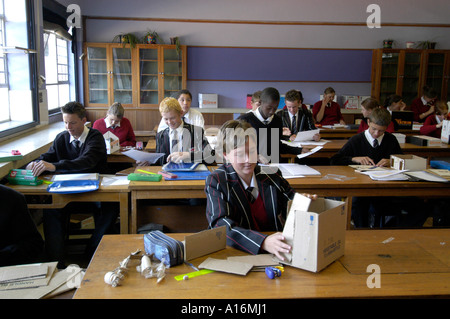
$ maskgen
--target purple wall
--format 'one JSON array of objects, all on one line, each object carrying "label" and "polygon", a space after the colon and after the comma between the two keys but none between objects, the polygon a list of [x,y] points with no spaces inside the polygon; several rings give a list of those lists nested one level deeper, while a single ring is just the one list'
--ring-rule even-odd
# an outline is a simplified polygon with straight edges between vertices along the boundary
[{"label": "purple wall", "polygon": [[292,49],[231,48],[188,47],[188,80],[231,80],[240,81],[244,80],[257,81],[321,81],[332,82],[354,81],[371,82],[372,50],[342,50]]},{"label": "purple wall", "polygon": [[247,95],[270,86],[277,88],[283,94],[292,88],[302,91],[305,104],[312,104],[319,100],[319,96],[327,86],[332,86],[336,91],[337,95],[370,95],[371,81],[372,50],[338,50],[334,49],[324,50],[314,49],[246,48],[188,47],[187,57],[188,83],[187,87],[193,95],[193,107],[198,106],[198,93],[215,93],[219,95],[219,108],[245,108]]}]

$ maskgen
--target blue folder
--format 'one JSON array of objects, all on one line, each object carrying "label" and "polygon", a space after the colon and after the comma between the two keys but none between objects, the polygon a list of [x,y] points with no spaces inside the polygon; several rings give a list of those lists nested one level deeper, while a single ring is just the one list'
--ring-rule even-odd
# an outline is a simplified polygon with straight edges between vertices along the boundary
[{"label": "blue folder", "polygon": [[176,172],[177,178],[172,178],[174,179],[169,178],[165,178],[166,181],[188,180],[205,180],[207,176],[211,175],[209,170],[203,171],[205,170],[201,170],[199,171],[188,171],[190,172],[182,171],[178,171]]},{"label": "blue folder", "polygon": [[65,194],[80,193],[94,191],[99,188],[99,180],[67,180],[65,181],[60,181],[54,182],[48,186],[47,191],[52,193]]}]

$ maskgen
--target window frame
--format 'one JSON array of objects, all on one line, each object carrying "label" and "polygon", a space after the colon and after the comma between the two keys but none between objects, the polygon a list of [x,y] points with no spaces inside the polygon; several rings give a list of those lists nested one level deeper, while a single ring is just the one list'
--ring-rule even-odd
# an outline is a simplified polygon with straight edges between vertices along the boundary
[{"label": "window frame", "polygon": [[[29,85],[31,93],[31,101],[32,120],[29,122],[24,124],[11,127],[6,129],[0,130],[0,138],[2,138],[27,130],[36,126],[39,124],[39,105],[38,82],[38,73],[37,69],[38,57],[39,51],[38,53],[34,53],[27,51],[29,66]],[[28,49],[36,51],[36,28],[35,11],[36,7],[33,0],[24,0],[25,5],[26,25],[28,36]],[[5,68],[7,65],[7,54],[5,54]],[[9,89],[9,80],[6,85]],[[1,20],[4,26],[4,19]]]}]

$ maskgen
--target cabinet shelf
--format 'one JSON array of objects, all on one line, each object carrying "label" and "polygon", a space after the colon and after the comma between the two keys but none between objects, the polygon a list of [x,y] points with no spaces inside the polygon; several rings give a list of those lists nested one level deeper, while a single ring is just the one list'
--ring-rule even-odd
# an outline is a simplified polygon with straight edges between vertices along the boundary
[{"label": "cabinet shelf", "polygon": [[384,99],[390,94],[396,94],[402,96],[405,103],[409,106],[414,98],[421,96],[423,87],[426,85],[432,86],[438,93],[438,98],[445,100],[450,100],[450,83],[449,79],[450,69],[450,50],[425,50],[397,49],[393,50],[385,49],[373,49],[372,82],[372,87],[371,94],[374,98],[378,99],[380,103],[384,103]]},{"label": "cabinet shelf", "polygon": [[[122,103],[125,107],[130,106],[136,107],[143,106],[157,106],[162,99],[172,93],[186,88],[187,72],[186,66],[187,54],[187,46],[181,46],[181,55],[176,55],[176,45],[144,44],[139,44],[134,48],[123,49],[120,45],[109,43],[84,43],[84,52],[88,58],[84,60],[85,106],[106,106],[116,102]],[[122,70],[126,72],[116,72]]]}]

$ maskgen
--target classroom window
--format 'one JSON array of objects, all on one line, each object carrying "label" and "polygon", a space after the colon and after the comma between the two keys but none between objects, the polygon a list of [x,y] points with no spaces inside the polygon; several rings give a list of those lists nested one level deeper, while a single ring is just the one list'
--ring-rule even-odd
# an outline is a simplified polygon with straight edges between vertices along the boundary
[{"label": "classroom window", "polygon": [[48,109],[50,114],[59,111],[59,108],[73,99],[74,93],[72,89],[73,87],[71,79],[73,74],[73,64],[71,58],[72,55],[70,51],[71,43],[68,39],[63,38],[52,32],[44,32],[44,39],[45,47],[44,51],[45,57],[45,69]]},{"label": "classroom window", "polygon": [[33,0],[0,0],[0,112],[0,137],[5,136],[35,126],[38,122],[38,108],[36,82],[36,51],[34,45],[34,31],[33,4]]}]

